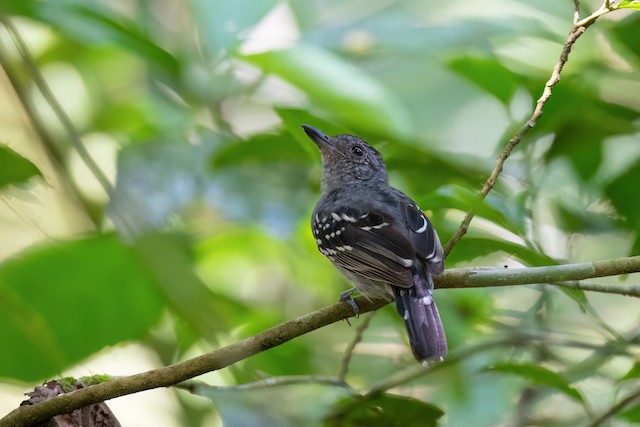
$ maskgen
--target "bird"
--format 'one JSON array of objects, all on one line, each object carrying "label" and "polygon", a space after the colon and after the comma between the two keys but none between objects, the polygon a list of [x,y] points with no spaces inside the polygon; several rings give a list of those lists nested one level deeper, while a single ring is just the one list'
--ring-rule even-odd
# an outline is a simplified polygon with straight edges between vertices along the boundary
[{"label": "bird", "polygon": [[383,299],[389,301],[395,298],[397,311],[404,321],[413,355],[417,361],[424,364],[444,360],[448,350],[444,329],[433,297],[434,277],[444,272],[444,257],[442,245],[432,224],[415,202],[404,193],[389,184],[385,164],[379,152],[362,139],[354,135],[342,134],[331,137],[306,123],[302,128],[319,149],[322,161],[321,196],[312,214],[311,227],[318,249],[355,287],[341,294],[340,300],[350,303],[357,316],[359,309],[352,296],[356,292],[371,300]]}]

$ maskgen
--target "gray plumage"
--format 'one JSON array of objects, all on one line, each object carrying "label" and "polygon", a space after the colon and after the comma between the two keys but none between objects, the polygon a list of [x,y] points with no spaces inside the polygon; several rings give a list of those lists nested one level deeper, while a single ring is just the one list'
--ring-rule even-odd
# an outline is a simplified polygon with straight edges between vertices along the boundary
[{"label": "gray plumage", "polygon": [[413,200],[397,189],[389,185],[385,165],[378,151],[359,138],[351,135],[328,136],[311,126],[303,125],[304,130],[320,149],[322,156],[322,196],[313,213],[311,222],[313,234],[319,249],[354,285],[363,296],[373,299],[395,299],[399,314],[403,317],[414,356],[421,362],[442,359],[447,353],[446,337],[432,295],[433,285],[432,276],[440,274],[444,269],[443,250],[436,232],[429,221]]}]

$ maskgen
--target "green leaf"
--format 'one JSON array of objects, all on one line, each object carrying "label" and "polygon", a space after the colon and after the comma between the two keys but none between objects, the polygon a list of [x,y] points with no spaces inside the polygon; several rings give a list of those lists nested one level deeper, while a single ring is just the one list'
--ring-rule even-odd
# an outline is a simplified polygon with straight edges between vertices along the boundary
[{"label": "green leaf", "polygon": [[[558,86],[554,91],[554,95],[545,106],[544,119],[540,121],[532,131],[537,135],[555,134],[553,143],[544,155],[547,162],[559,157],[564,157],[572,163],[574,169],[583,180],[590,180],[594,178],[602,162],[604,149],[603,142],[609,137],[619,135],[628,135],[637,132],[635,121],[638,113],[631,108],[604,101],[593,94],[598,92],[598,87],[594,85],[593,80],[583,79],[576,77]],[[534,94],[538,91],[540,86],[536,86]]]},{"label": "green leaf", "polygon": [[639,424],[640,422],[640,405],[636,405],[636,406],[621,412],[617,414],[617,416],[625,419],[630,422],[635,424]]},{"label": "green leaf", "polygon": [[296,384],[266,386],[261,384],[255,384],[232,387],[218,387],[199,385],[194,388],[193,393],[199,395],[207,397],[213,401],[222,419],[225,427],[241,427],[250,426],[273,427],[292,427],[321,425],[322,420],[326,417],[333,406],[337,401],[351,395],[348,389],[334,385],[309,382]]},{"label": "green leaf", "polygon": [[[150,65],[148,69],[168,81],[174,82],[178,81],[180,70],[180,63],[172,54],[156,44],[138,27],[137,23],[115,13],[107,7],[103,7],[94,2],[79,2],[72,0],[60,0],[55,3],[27,0],[25,4],[18,7],[9,7],[10,11],[28,16],[33,19],[38,19],[53,26],[57,30],[83,45],[95,47],[96,44],[114,44],[129,51],[142,58]],[[24,3],[22,1],[6,3]]]},{"label": "green leaf", "polygon": [[205,44],[217,56],[221,51],[232,52],[243,42],[242,37],[249,29],[257,24],[278,2],[274,0],[236,0],[232,2],[224,1],[190,0],[193,16],[199,24],[197,28],[202,33]]},{"label": "green leaf", "polygon": [[632,255],[640,253],[640,233],[636,233],[636,235],[630,251],[628,255]]},{"label": "green leaf", "polygon": [[281,119],[287,132],[307,153],[310,159],[320,159],[318,150],[315,145],[304,132],[301,127],[302,124],[309,124],[321,130],[328,135],[335,135],[345,133],[352,133],[347,129],[339,127],[332,123],[319,117],[313,115],[305,110],[288,108],[277,108],[276,106],[275,111]]},{"label": "green leaf", "polygon": [[451,59],[448,64],[449,68],[494,96],[504,104],[508,104],[511,100],[517,89],[518,85],[518,79],[517,75],[505,67],[496,60],[478,57],[471,57],[470,56]]},{"label": "green leaf", "polygon": [[[412,398],[386,393],[352,410],[344,417],[329,419],[325,425],[329,427],[401,427],[436,427],[439,419],[444,415],[444,411],[434,405]],[[353,400],[349,399],[339,404],[344,404]]]},{"label": "green leaf", "polygon": [[312,103],[343,125],[353,129],[358,133],[374,133],[387,138],[395,139],[409,138],[413,132],[408,114],[395,96],[378,82],[360,69],[341,58],[327,51],[311,45],[299,45],[288,50],[271,51],[242,57],[243,59],[260,67],[266,73],[275,74],[305,92],[309,97]]},{"label": "green leaf", "polygon": [[586,313],[589,307],[589,303],[585,291],[579,289],[575,289],[560,287],[560,290],[570,298],[576,302],[582,313]]},{"label": "green leaf", "polygon": [[615,228],[615,221],[609,212],[601,212],[593,211],[589,209],[585,210],[581,210],[576,206],[571,205],[570,201],[559,200],[558,203],[552,206],[554,215],[558,221],[563,231],[571,233],[598,232],[608,232]]},{"label": "green leaf", "polygon": [[622,0],[621,2],[616,5],[613,6],[613,9],[620,9],[625,8],[637,10],[640,10],[640,0]]},{"label": "green leaf", "polygon": [[[272,163],[298,163],[307,164],[311,163],[312,159],[303,147],[298,143],[287,133],[280,133],[278,134],[261,134],[255,135],[248,139],[231,143],[215,152],[212,157],[211,165],[214,170],[241,165],[253,164],[259,166],[265,166]],[[310,148],[315,148],[314,144],[309,140]],[[318,158],[320,154],[316,153]]]},{"label": "green leaf", "polygon": [[138,262],[132,249],[124,245],[113,235],[99,235],[87,239],[65,242],[29,250],[0,265],[0,340],[8,351],[0,352],[0,376],[26,381],[36,381],[56,375],[65,369],[106,346],[141,337],[159,319],[163,306],[154,283]]},{"label": "green leaf", "polygon": [[[160,72],[165,79],[176,82],[180,74],[180,62],[170,53],[156,44],[138,28],[136,22],[123,20],[121,16],[115,16],[106,10],[94,9],[83,5],[69,8],[72,13],[77,14],[77,18],[94,30],[99,29],[106,41],[115,42],[119,46],[129,50],[144,59],[150,65],[149,70],[156,72]],[[81,36],[80,41],[84,41]]]},{"label": "green leaf", "polygon": [[551,258],[531,248],[515,243],[507,241],[481,237],[476,237],[468,235],[461,239],[447,258],[447,262],[451,265],[464,261],[468,261],[481,256],[485,256],[498,251],[504,252],[517,258],[527,265],[534,266],[554,265],[558,263]]},{"label": "green leaf", "polygon": [[626,19],[619,21],[610,29],[612,41],[618,41],[619,46],[614,45],[614,49],[619,53],[624,53],[626,48],[632,54],[629,56],[636,58],[640,53],[640,43],[637,43],[638,26],[640,25],[640,15],[636,14],[633,14]]},{"label": "green leaf", "polygon": [[31,178],[35,176],[42,176],[42,174],[38,168],[31,162],[6,146],[0,144],[0,190],[12,185],[19,185],[24,183]]},{"label": "green leaf", "polygon": [[548,158],[550,159],[556,156],[565,156],[572,164],[575,171],[585,180],[592,179],[602,162],[603,156],[603,142],[607,135],[607,130],[590,126],[586,126],[579,121],[573,121],[569,120],[557,129],[553,144],[547,153]]},{"label": "green leaf", "polygon": [[245,313],[249,311],[247,307],[219,292],[214,292],[199,278],[194,269],[194,255],[188,240],[184,236],[164,233],[145,235],[136,241],[134,248],[137,258],[164,294],[166,300],[171,302],[171,309],[194,330],[198,332],[198,336],[207,338],[213,341],[219,332],[224,332],[246,320]]},{"label": "green leaf", "polygon": [[[455,182],[464,187],[479,188],[484,180],[487,172],[479,167],[477,161],[472,164],[463,166],[460,161],[464,156],[458,154],[451,156],[444,154],[437,154],[418,144],[396,142],[382,146],[381,150],[388,170],[393,173],[397,171],[405,179],[400,188],[416,199],[420,199],[420,195],[427,195],[439,188]],[[422,209],[432,209],[429,205],[421,200],[415,200],[421,203]]]},{"label": "green leaf", "polygon": [[625,380],[639,378],[640,376],[640,362],[636,362],[625,375],[620,378],[620,380]]},{"label": "green leaf", "polygon": [[23,0],[21,1],[8,1],[0,2],[0,12],[8,15],[13,14],[18,14],[27,16],[33,18],[36,14],[35,9],[37,0]]},{"label": "green leaf", "polygon": [[530,364],[500,363],[489,368],[489,371],[513,374],[529,380],[535,384],[544,385],[555,389],[568,396],[584,404],[584,399],[578,390],[572,387],[564,377],[557,373],[537,365]]},{"label": "green leaf", "polygon": [[515,208],[502,201],[498,196],[490,195],[484,200],[479,200],[477,192],[468,189],[457,185],[449,185],[441,187],[435,192],[426,197],[424,205],[429,209],[456,209],[466,212],[473,210],[478,217],[484,218],[520,236],[525,235],[525,216],[523,212],[514,212]]},{"label": "green leaf", "polygon": [[621,174],[605,187],[605,193],[610,199],[615,208],[629,221],[629,226],[634,228],[640,221],[640,200],[637,196],[637,186],[640,181],[640,161],[637,161],[627,170]]}]

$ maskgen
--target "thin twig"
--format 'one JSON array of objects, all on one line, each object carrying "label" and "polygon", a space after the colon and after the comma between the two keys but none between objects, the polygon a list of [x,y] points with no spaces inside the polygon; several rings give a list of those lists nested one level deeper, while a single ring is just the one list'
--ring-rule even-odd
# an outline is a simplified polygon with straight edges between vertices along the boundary
[{"label": "thin twig", "polygon": [[611,5],[609,0],[605,0],[599,9],[586,18],[582,20],[575,23],[574,26],[575,28],[580,27],[585,27],[591,24],[598,18],[601,16],[614,10]]},{"label": "thin twig", "polygon": [[574,282],[560,282],[553,284],[561,287],[586,291],[606,293],[636,297],[640,297],[640,285],[626,285],[606,284],[590,283],[578,282],[572,281]]},{"label": "thin twig", "polygon": [[33,81],[65,130],[72,145],[82,160],[95,177],[106,193],[110,196],[113,192],[113,188],[109,180],[91,156],[82,141],[79,133],[70,119],[54,95],[35,62],[24,39],[20,33],[9,18],[0,14],[0,20],[7,30],[12,39],[25,66]]},{"label": "thin twig", "polygon": [[193,380],[185,381],[174,385],[174,387],[194,393],[198,393],[199,388],[203,388],[219,390],[247,390],[264,389],[273,387],[306,384],[316,384],[341,387],[351,389],[348,385],[334,376],[298,375],[300,376],[286,376],[272,377],[250,383],[240,384],[232,386],[213,386],[201,381]]},{"label": "thin twig", "polygon": [[600,426],[604,422],[622,410],[630,404],[637,400],[640,400],[640,390],[636,390],[635,392],[629,395],[610,408],[610,409],[594,420],[587,427],[596,427]]},{"label": "thin twig", "polygon": [[[565,42],[559,59],[553,69],[551,76],[545,85],[542,95],[537,101],[535,109],[530,117],[508,142],[504,149],[497,159],[494,168],[482,188],[479,194],[479,199],[481,202],[494,187],[498,177],[501,173],[505,162],[513,150],[522,140],[527,133],[534,127],[541,116],[545,105],[551,96],[553,87],[559,82],[562,70],[567,61],[572,47],[579,37],[584,33],[588,26],[594,23],[599,15],[594,14],[574,26]],[[453,248],[466,233],[473,218],[476,213],[472,210],[466,214],[461,224],[451,239],[447,243],[444,248],[444,255],[447,257]],[[574,0],[577,8],[579,6],[578,2]]]},{"label": "thin twig", "polygon": [[[25,112],[28,120],[41,142],[44,150],[52,164],[60,170],[64,169],[65,158],[63,154],[56,146],[51,136],[47,131],[42,119],[37,114],[34,106],[28,100],[28,95],[26,90],[20,82],[22,73],[13,67],[8,57],[5,53],[4,47],[0,45],[0,64]],[[80,193],[77,187],[67,174],[60,173],[56,175],[60,181],[62,190],[65,191],[72,200],[80,205],[97,229],[99,225],[99,221],[95,218],[89,205],[85,198]]]},{"label": "thin twig", "polygon": [[348,371],[353,352],[358,343],[362,340],[364,332],[368,327],[370,323],[375,312],[371,312],[365,316],[361,324],[357,328],[353,338],[349,345],[345,351],[338,374],[339,380],[344,381]]}]

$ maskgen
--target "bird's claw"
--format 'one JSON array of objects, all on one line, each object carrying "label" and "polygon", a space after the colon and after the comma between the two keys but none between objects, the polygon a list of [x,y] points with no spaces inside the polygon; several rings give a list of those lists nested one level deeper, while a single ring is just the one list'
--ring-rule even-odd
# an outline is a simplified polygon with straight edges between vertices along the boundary
[{"label": "bird's claw", "polygon": [[[354,312],[356,318],[360,317],[359,316],[360,311],[359,307],[354,299],[352,295],[358,291],[354,288],[348,290],[341,293],[339,300],[341,302],[345,302],[350,305]],[[348,318],[347,321],[348,323]]]}]

